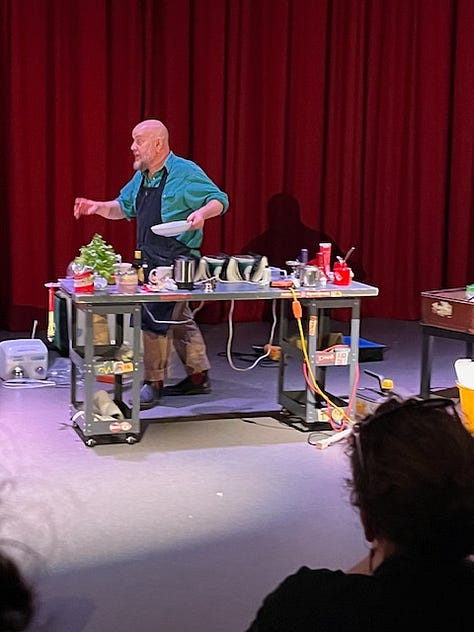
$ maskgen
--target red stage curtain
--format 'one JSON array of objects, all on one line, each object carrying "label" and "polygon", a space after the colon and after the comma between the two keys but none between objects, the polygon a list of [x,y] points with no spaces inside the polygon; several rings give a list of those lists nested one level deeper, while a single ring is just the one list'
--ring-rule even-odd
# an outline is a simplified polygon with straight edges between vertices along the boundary
[{"label": "red stage curtain", "polygon": [[[131,175],[130,130],[144,117],[160,117],[169,127],[173,151],[196,160],[229,195],[232,207],[224,217],[207,222],[203,252],[236,254],[256,247],[274,262],[296,257],[303,246],[313,254],[320,240],[330,239],[339,252],[356,245],[352,261],[359,277],[380,287],[380,297],[363,302],[364,315],[416,319],[420,313],[420,291],[474,282],[473,158],[474,134],[474,3],[470,0],[229,0],[79,0],[2,0],[0,7],[0,75],[4,91],[0,105],[2,220],[4,265],[0,283],[0,326],[17,332],[29,328],[34,317],[45,327],[47,296],[44,283],[64,275],[68,264],[97,231],[128,260],[134,248],[134,224],[91,218],[74,221],[71,209],[76,195],[111,200]],[[260,316],[262,305],[246,305],[235,312],[241,320]]]}]

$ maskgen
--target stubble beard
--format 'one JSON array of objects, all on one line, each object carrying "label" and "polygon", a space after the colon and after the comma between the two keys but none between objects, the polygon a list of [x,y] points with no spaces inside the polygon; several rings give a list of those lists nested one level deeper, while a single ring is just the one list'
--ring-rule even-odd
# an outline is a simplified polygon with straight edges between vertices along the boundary
[{"label": "stubble beard", "polygon": [[136,171],[141,171],[143,170],[142,166],[143,164],[143,160],[140,158],[135,158],[133,162],[133,169]]}]

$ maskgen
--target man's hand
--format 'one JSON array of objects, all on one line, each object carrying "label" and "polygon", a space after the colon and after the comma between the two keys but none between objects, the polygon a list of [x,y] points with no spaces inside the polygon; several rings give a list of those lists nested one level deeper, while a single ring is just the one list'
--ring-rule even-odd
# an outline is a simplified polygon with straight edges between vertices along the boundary
[{"label": "man's hand", "polygon": [[74,217],[77,219],[84,215],[93,215],[97,213],[99,209],[100,204],[92,200],[84,198],[76,198],[74,205]]},{"label": "man's hand", "polygon": [[113,200],[102,202],[92,200],[84,198],[76,198],[74,206],[74,215],[76,219],[87,214],[87,216],[97,214],[107,219],[116,220],[123,219],[125,216],[117,200]]},{"label": "man's hand", "polygon": [[204,214],[200,208],[190,214],[186,219],[187,222],[191,223],[192,230],[197,230],[203,228],[205,221],[206,217],[204,217]]},{"label": "man's hand", "polygon": [[202,229],[206,220],[212,217],[220,215],[223,209],[223,206],[221,202],[217,200],[210,200],[207,204],[191,213],[186,220],[187,222],[191,223],[193,231],[194,230]]}]

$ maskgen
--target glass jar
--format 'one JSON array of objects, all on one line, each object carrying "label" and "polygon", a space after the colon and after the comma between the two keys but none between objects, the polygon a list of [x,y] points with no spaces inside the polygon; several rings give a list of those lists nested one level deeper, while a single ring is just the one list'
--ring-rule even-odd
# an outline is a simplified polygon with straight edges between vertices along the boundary
[{"label": "glass jar", "polygon": [[116,278],[117,291],[122,294],[133,294],[137,292],[138,286],[138,275],[137,270],[133,268],[129,268],[129,269],[117,272],[115,276]]}]

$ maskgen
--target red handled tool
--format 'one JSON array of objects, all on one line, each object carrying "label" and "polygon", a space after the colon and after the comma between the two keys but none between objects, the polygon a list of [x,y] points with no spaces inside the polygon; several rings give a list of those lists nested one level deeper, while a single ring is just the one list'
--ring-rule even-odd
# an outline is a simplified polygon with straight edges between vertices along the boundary
[{"label": "red handled tool", "polygon": [[55,282],[50,282],[45,284],[45,287],[48,288],[48,317],[47,334],[47,338],[49,342],[54,342],[55,332],[54,309],[55,303],[55,290],[59,287],[59,283]]}]

